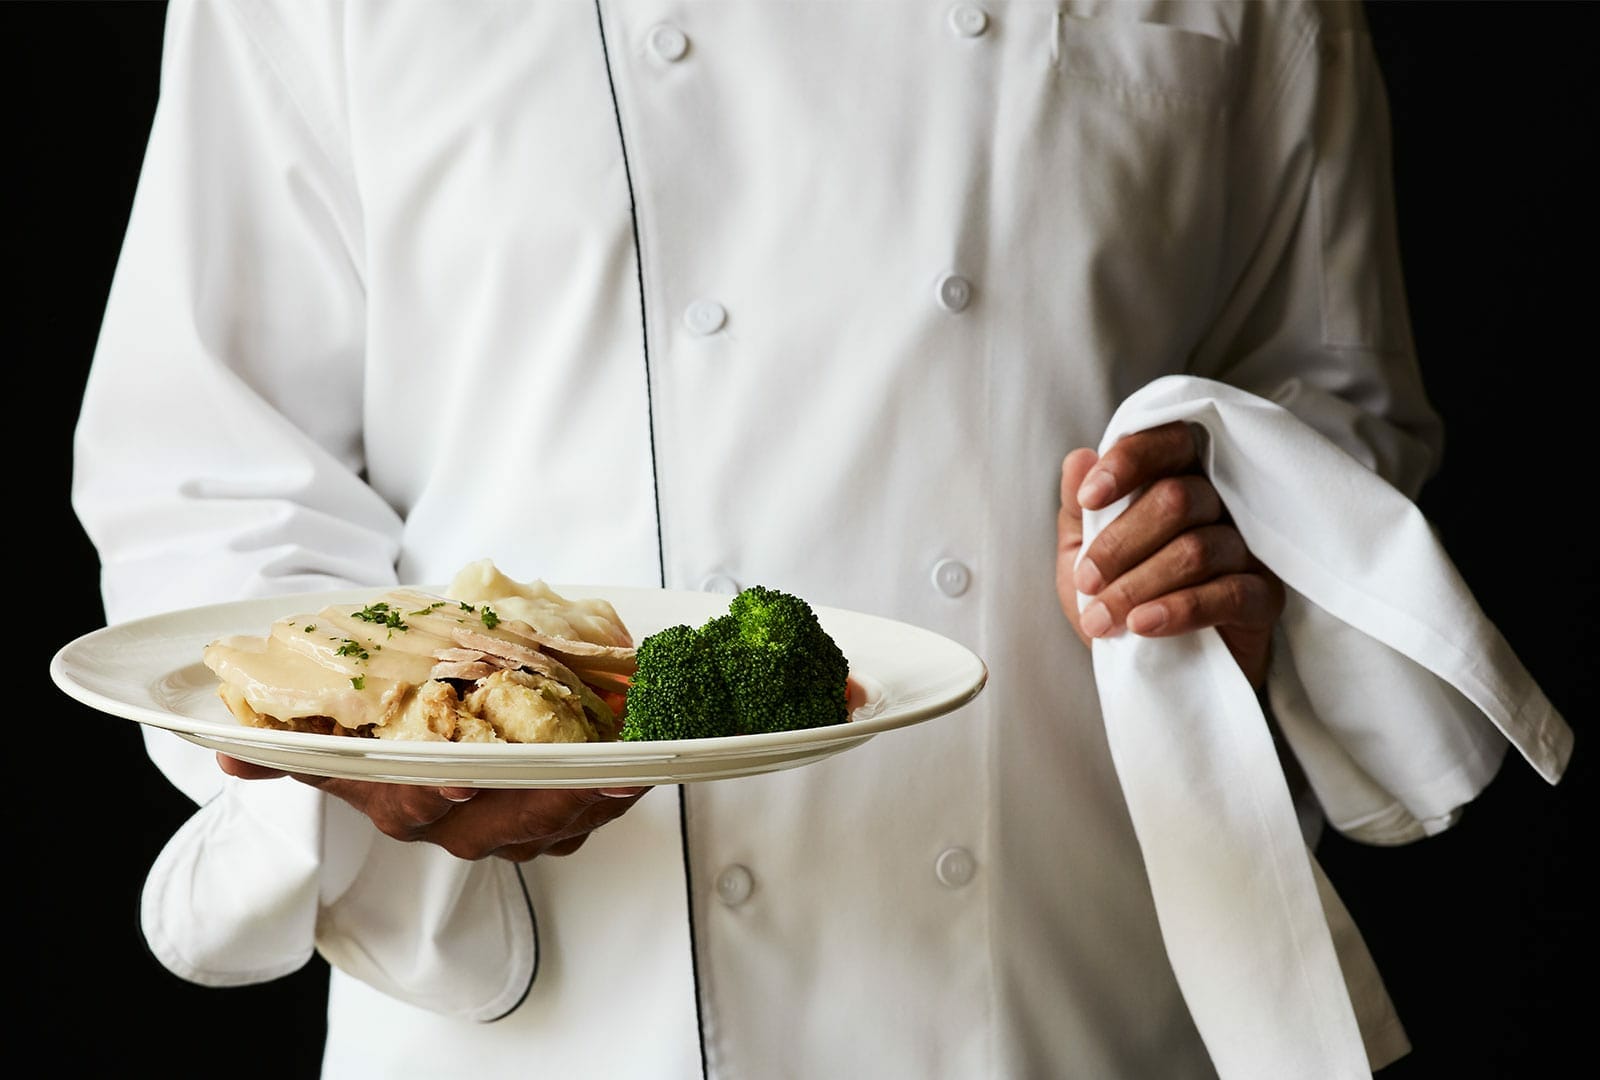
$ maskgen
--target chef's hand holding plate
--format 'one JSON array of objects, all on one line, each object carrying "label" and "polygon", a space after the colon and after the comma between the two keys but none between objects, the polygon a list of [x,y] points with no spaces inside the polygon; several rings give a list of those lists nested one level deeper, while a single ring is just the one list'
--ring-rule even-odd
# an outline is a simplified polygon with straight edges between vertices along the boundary
[{"label": "chef's hand holding plate", "polygon": [[593,831],[622,815],[649,788],[629,787],[594,789],[484,789],[397,784],[286,773],[218,753],[218,761],[225,774],[249,780],[290,777],[339,798],[367,816],[382,833],[400,841],[434,843],[459,858],[471,860],[496,857],[524,863],[541,855],[566,855],[575,852]]},{"label": "chef's hand holding plate", "polygon": [[[1143,637],[1168,637],[1214,626],[1253,687],[1260,689],[1266,678],[1272,632],[1285,604],[1284,585],[1253,556],[1229,519],[1215,488],[1199,469],[1198,449],[1187,423],[1175,422],[1122,437],[1100,458],[1092,448],[1073,449],[1063,460],[1056,571],[1057,592],[1065,614],[1085,644],[1123,628]],[[1083,510],[1099,510],[1132,493],[1130,505],[1100,532],[1083,556]],[[1079,594],[1093,599],[1080,613]]]}]

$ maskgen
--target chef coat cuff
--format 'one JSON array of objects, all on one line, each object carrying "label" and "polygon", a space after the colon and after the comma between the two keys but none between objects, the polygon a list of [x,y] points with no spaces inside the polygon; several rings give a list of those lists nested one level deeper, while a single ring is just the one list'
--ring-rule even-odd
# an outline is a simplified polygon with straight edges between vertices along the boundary
[{"label": "chef coat cuff", "polygon": [[318,951],[333,965],[397,999],[455,1019],[494,1020],[515,1008],[531,985],[537,967],[538,945],[532,907],[518,867],[505,860],[464,861],[430,844],[405,844],[380,835],[366,818],[342,802],[294,780],[230,781],[215,798],[199,808],[162,849],[146,878],[141,900],[141,928],[152,955],[176,976],[201,985],[223,987],[266,982],[295,972]]},{"label": "chef coat cuff", "polygon": [[1511,745],[1477,707],[1432,673],[1366,635],[1355,632],[1290,589],[1275,639],[1264,696],[1284,741],[1306,778],[1310,793],[1328,826],[1351,840],[1385,847],[1406,844],[1447,830],[1498,773]]},{"label": "chef coat cuff", "polygon": [[329,855],[339,845],[356,847],[334,862],[356,870],[339,880],[325,876],[328,892],[316,928],[316,947],[329,963],[391,997],[447,1017],[483,1022],[497,1020],[515,1009],[530,989],[538,969],[539,949],[535,914],[519,865],[505,859],[462,860],[433,844],[400,842],[377,832],[366,818],[340,800],[328,799]]},{"label": "chef coat cuff", "polygon": [[148,872],[141,897],[141,926],[148,949],[168,970],[188,981],[208,986],[235,986],[269,981],[299,969],[312,957],[317,908],[321,834],[320,792],[287,779],[260,781],[231,780],[171,837]]}]

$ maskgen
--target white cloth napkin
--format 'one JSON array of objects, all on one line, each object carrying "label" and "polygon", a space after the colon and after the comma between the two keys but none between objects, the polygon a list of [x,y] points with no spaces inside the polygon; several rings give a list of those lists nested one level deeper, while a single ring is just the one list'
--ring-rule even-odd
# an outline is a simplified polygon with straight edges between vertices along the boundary
[{"label": "white cloth napkin", "polygon": [[[1210,380],[1175,375],[1151,383],[1122,403],[1102,438],[1101,454],[1125,434],[1180,420],[1201,428],[1202,465],[1249,548],[1290,590],[1268,687],[1275,717],[1331,824],[1356,837],[1382,843],[1402,842],[1445,828],[1494,775],[1509,741],[1548,782],[1557,782],[1571,753],[1572,733],[1475,600],[1416,505],[1295,415],[1270,401]],[[1261,704],[1214,629],[1173,638],[1147,640],[1123,632],[1095,642],[1092,658],[1111,750],[1144,858],[1167,951],[1186,1000],[1222,1080],[1366,1077],[1394,1053],[1359,1023],[1352,996],[1372,993],[1363,971],[1364,946],[1336,948],[1330,922],[1344,938],[1348,920],[1330,889],[1326,908]],[[1084,549],[1131,500],[1084,514]]]}]

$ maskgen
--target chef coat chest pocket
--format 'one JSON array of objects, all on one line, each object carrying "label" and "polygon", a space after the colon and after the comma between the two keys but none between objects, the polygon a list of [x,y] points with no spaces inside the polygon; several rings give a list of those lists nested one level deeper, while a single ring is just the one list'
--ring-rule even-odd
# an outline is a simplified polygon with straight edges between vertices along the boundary
[{"label": "chef coat chest pocket", "polygon": [[1230,45],[1218,37],[1175,26],[1117,18],[1088,18],[1062,12],[1052,19],[1053,57],[1063,76],[1092,83],[1114,93],[1165,107],[1211,110],[1226,96],[1230,77]]},{"label": "chef coat chest pocket", "polygon": [[1190,185],[1216,179],[1208,173],[1209,158],[1194,152],[1217,143],[1224,122],[1232,69],[1232,46],[1217,37],[1166,25],[1107,18],[1083,18],[1061,13],[1051,19],[1051,65],[1066,134],[1079,140],[1085,166],[1103,165],[1116,170],[1105,175],[1144,201],[1154,201],[1161,187],[1175,183]]},{"label": "chef coat chest pocket", "polygon": [[994,212],[1016,249],[1027,250],[1028,271],[1057,298],[1080,304],[1054,332],[1075,341],[1091,336],[1100,354],[1115,354],[1118,364],[1149,364],[1148,370],[1120,372],[1130,387],[1167,371],[1187,353],[1217,299],[1195,283],[1217,281],[1225,213],[1227,125],[1236,65],[1235,47],[1217,36],[1129,17],[1143,5],[1111,5],[1104,17],[1079,17],[1045,4],[1005,7],[1012,30],[1027,37],[1034,80],[1013,79],[1001,107],[1012,111],[1010,149],[1020,162],[1013,197],[995,202]]}]

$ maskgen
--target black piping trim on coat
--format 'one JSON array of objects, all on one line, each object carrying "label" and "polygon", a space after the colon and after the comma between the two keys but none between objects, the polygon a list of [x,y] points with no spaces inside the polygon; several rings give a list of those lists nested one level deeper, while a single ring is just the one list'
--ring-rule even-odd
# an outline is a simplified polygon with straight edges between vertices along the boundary
[{"label": "black piping trim on coat", "polygon": [[[601,0],[595,0],[595,10],[608,86],[612,101],[629,200],[640,308],[641,342],[644,365],[647,411],[658,546],[658,573],[661,586],[666,586],[658,459],[656,451],[648,323],[642,253],[640,241],[637,206],[620,106],[611,65]],[[698,1047],[702,1078],[707,1076],[706,1054],[694,913],[694,895],[687,820],[686,788],[679,784],[678,792],[681,846],[686,890],[686,901]]]},{"label": "black piping trim on coat", "polygon": [[680,822],[680,843],[684,866],[686,911],[688,918],[688,923],[692,978],[694,984],[695,1012],[702,1078],[708,1077],[706,1058],[704,1026],[702,1018],[702,1006],[698,960],[698,949],[695,931],[693,882],[691,866],[687,818],[686,785],[680,784],[678,788],[678,798]]},{"label": "black piping trim on coat", "polygon": [[515,1012],[524,1003],[534,984],[540,967],[541,952],[537,916],[520,863],[511,863],[521,890],[530,921],[533,938],[534,961],[527,982],[517,1000],[501,1014],[484,1022],[491,1023],[501,1020]]},{"label": "black piping trim on coat", "polygon": [[630,164],[617,95],[611,67],[600,0],[594,0],[603,58],[613,107],[628,193],[639,297],[641,340],[645,380],[647,415],[658,548],[658,575],[661,586],[666,587],[658,462],[654,430],[653,397],[644,278],[637,209]]}]

